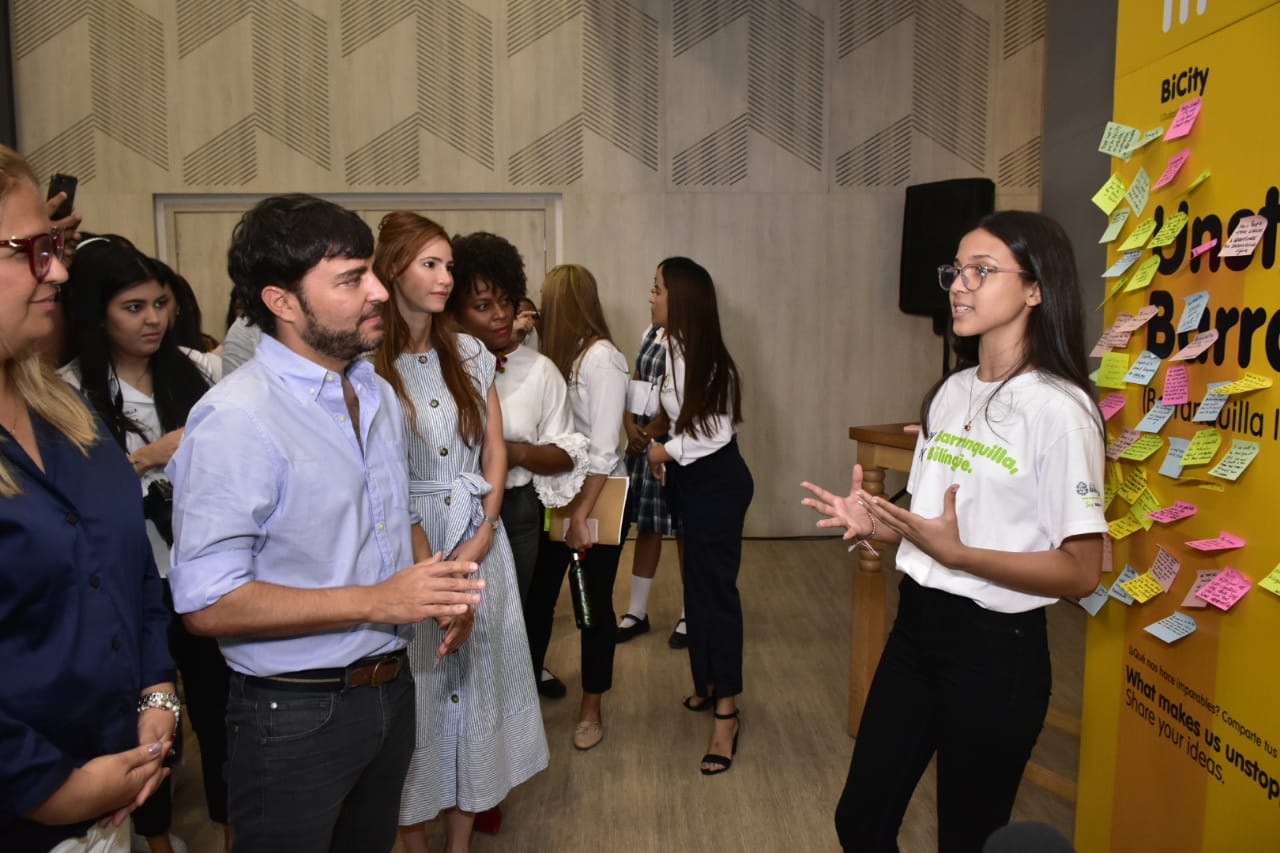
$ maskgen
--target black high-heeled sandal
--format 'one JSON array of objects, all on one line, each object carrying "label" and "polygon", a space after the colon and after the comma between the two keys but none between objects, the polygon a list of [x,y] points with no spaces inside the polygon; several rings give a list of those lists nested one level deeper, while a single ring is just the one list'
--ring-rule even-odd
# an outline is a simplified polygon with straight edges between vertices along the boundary
[{"label": "black high-heeled sandal", "polygon": [[723,765],[718,768],[708,769],[700,767],[700,772],[706,776],[715,775],[725,772],[730,769],[738,748],[738,742],[742,727],[739,709],[735,709],[731,714],[713,713],[716,720],[738,719],[738,725],[733,738],[731,753],[729,757],[708,753],[702,757],[700,764],[716,764]]},{"label": "black high-heeled sandal", "polygon": [[[684,698],[682,705],[688,710],[694,712],[702,712],[713,708],[715,703],[715,695],[712,694],[707,697],[699,697],[695,694]],[[702,699],[700,703],[694,704],[698,699]]]}]

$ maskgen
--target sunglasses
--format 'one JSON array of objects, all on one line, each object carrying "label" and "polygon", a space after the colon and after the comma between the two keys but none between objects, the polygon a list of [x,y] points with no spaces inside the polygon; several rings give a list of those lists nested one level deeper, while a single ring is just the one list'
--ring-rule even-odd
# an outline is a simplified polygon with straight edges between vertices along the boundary
[{"label": "sunglasses", "polygon": [[42,282],[51,269],[54,259],[62,260],[65,247],[62,232],[56,228],[48,232],[25,238],[11,238],[0,242],[0,246],[8,247],[16,251],[25,251],[31,272],[38,282]]}]

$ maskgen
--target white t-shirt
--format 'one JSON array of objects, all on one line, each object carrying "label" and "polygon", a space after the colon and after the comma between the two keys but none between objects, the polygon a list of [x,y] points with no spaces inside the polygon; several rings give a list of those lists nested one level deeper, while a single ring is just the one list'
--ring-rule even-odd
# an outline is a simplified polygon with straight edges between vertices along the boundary
[{"label": "white t-shirt", "polygon": [[[961,540],[968,546],[1014,552],[1056,550],[1067,537],[1106,531],[1103,499],[1104,444],[1095,404],[1082,390],[1037,371],[1019,374],[996,393],[1000,383],[978,381],[976,367],[954,373],[934,397],[929,414],[930,437],[919,436],[907,487],[912,496],[911,511],[929,519],[941,515],[945,491],[957,482],[956,509]],[[905,540],[897,554],[896,566],[922,585],[970,598],[984,608],[1005,613],[1023,612],[1053,603],[1058,599],[1024,593],[938,563]],[[970,430],[963,429],[969,417]]]},{"label": "white t-shirt", "polygon": [[[147,395],[122,380],[111,370],[108,377],[108,387],[113,396],[117,389],[121,395],[123,415],[142,429],[143,434],[131,430],[125,433],[126,452],[131,454],[162,437],[164,433],[153,397]],[[152,521],[147,520],[146,525],[158,571],[162,578],[167,577],[170,566],[170,548]],[[183,353],[189,357],[212,386],[221,378],[221,360],[214,356],[180,346]],[[76,390],[81,390],[81,377],[78,358],[59,369],[58,374]],[[165,468],[161,466],[146,471],[140,478],[142,495],[146,496],[150,483],[167,479]]]},{"label": "white t-shirt", "polygon": [[627,359],[610,341],[601,339],[592,344],[575,362],[568,384],[568,394],[576,431],[586,435],[589,441],[588,474],[626,475],[622,451],[622,420],[629,380]]},{"label": "white t-shirt", "polygon": [[508,355],[494,379],[502,410],[503,436],[506,441],[521,441],[536,445],[554,444],[564,450],[573,459],[574,467],[568,471],[549,476],[535,475],[524,467],[509,467],[505,487],[509,489],[533,483],[544,506],[559,507],[568,504],[580,489],[587,472],[588,460],[588,439],[574,430],[574,417],[568,403],[567,385],[552,361],[524,344]]},{"label": "white t-shirt", "polygon": [[699,428],[697,437],[688,433],[675,434],[675,426],[682,406],[685,383],[686,362],[682,348],[668,338],[662,337],[666,352],[666,372],[663,377],[660,389],[660,402],[668,418],[673,437],[663,446],[678,464],[686,465],[711,454],[728,444],[735,437],[731,413],[716,414],[710,418],[705,428]]}]

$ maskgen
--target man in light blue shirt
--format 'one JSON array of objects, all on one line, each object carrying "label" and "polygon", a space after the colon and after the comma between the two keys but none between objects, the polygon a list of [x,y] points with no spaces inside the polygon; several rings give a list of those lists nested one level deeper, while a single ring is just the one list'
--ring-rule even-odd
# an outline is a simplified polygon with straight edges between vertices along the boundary
[{"label": "man in light blue shirt", "polygon": [[169,577],[176,607],[193,633],[216,636],[233,673],[227,712],[229,734],[229,814],[237,851],[390,850],[395,841],[400,793],[415,737],[413,682],[403,652],[414,623],[432,617],[451,626],[438,653],[447,654],[465,640],[482,581],[468,577],[478,566],[434,558],[409,504],[403,416],[394,392],[358,355],[380,344],[387,291],[372,272],[373,237],[367,225],[352,212],[312,196],[269,197],[245,214],[233,233],[228,266],[237,291],[263,336],[255,357],[208,393],[190,412],[183,440],[168,469],[174,488],[174,561]]}]

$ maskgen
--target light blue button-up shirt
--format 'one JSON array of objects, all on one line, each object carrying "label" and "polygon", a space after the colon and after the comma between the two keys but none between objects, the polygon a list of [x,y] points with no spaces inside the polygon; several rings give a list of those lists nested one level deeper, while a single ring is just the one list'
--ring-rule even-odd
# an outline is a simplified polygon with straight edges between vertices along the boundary
[{"label": "light blue button-up shirt", "polygon": [[[208,392],[190,412],[183,439],[167,470],[174,485],[174,551],[169,579],[178,613],[202,610],[251,580],[308,589],[377,584],[413,563],[411,525],[420,520],[410,507],[402,411],[393,391],[366,360],[353,363],[346,373],[359,399],[359,444],[343,396],[341,376],[294,352],[265,334],[253,359]],[[229,666],[238,672],[262,676],[309,669],[347,666],[358,659],[404,647],[412,629],[372,623],[292,637],[270,638],[218,638]]]}]

